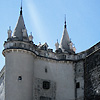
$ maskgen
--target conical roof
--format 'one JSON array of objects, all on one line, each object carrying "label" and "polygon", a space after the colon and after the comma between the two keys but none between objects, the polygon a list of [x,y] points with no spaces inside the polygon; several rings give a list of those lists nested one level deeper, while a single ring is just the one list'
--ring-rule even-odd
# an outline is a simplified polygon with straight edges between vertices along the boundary
[{"label": "conical roof", "polygon": [[[23,40],[23,34],[23,30],[26,30],[26,27],[25,26],[23,17],[22,12],[22,6],[21,8],[20,15],[17,23],[13,33],[12,36],[12,37],[16,37],[20,40]],[[25,38],[28,39],[28,36],[26,32],[26,35],[24,35]]]},{"label": "conical roof", "polygon": [[65,24],[63,33],[59,47],[60,48],[63,50],[67,50],[66,51],[70,49],[70,41],[68,33],[66,27],[66,22],[65,20]]}]

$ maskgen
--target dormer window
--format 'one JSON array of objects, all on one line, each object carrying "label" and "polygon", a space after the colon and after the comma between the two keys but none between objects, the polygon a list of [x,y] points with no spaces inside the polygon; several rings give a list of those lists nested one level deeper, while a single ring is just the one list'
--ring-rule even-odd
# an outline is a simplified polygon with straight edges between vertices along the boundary
[{"label": "dormer window", "polygon": [[42,47],[39,47],[43,50],[47,50],[48,48],[48,44],[46,43],[40,46]]}]

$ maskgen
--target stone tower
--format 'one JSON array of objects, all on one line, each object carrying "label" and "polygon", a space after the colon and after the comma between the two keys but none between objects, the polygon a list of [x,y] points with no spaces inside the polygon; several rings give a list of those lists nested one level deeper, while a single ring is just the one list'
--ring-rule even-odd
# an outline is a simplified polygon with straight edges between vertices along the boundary
[{"label": "stone tower", "polygon": [[43,44],[39,43],[39,45],[35,45],[33,41],[33,37],[31,33],[28,37],[26,26],[25,28],[25,26],[23,17],[22,12],[22,8],[21,6],[20,15],[17,24],[12,35],[11,27],[9,27],[7,40],[4,43],[4,48],[3,52],[2,52],[5,58],[5,65],[1,71],[0,72],[0,100],[100,100],[100,42],[95,45],[92,47],[84,51],[79,53],[75,53],[75,47],[69,37],[66,25],[66,19],[65,21],[63,34],[59,45],[58,41],[58,39],[55,45],[56,49],[54,53],[52,49],[48,48],[48,44],[46,43]]},{"label": "stone tower", "polygon": [[[48,44],[47,43],[36,45],[33,42],[33,38],[32,34],[29,36],[28,36],[26,27],[25,26],[23,17],[22,12],[22,8],[21,6],[20,15],[17,24],[13,33],[12,35],[11,27],[10,29],[9,27],[8,34],[8,38],[6,42],[5,40],[3,54],[5,57],[5,100],[62,100],[60,99],[66,100],[70,100],[68,99],[74,100],[75,98],[75,78],[74,65],[75,67],[74,61],[75,53],[72,46],[72,42],[70,41],[66,27],[66,20],[65,22],[63,35],[59,46],[58,41],[55,46],[56,46],[56,50],[54,53],[53,50],[48,48]],[[68,96],[65,95],[67,94]],[[67,86],[67,90],[66,88]]]},{"label": "stone tower", "polygon": [[12,35],[11,34],[12,32],[10,28],[8,31],[8,38],[6,42],[4,43],[4,47],[3,54],[5,57],[5,100],[32,100],[33,96],[32,94],[33,88],[32,86],[33,82],[33,65],[34,57],[33,55],[28,48],[32,46],[33,44],[32,40],[32,36],[30,36],[28,37],[27,31],[24,22],[22,12],[22,8],[21,6],[20,15],[17,24],[14,31]]}]

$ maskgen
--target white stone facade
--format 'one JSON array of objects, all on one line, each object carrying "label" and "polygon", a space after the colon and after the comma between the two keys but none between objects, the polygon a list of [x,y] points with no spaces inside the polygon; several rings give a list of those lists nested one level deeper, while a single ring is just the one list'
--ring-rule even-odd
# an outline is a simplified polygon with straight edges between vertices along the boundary
[{"label": "white stone facade", "polygon": [[[57,43],[55,52],[54,53],[52,49],[48,49],[48,47],[47,43],[43,44],[35,45],[32,40],[33,40],[33,36],[32,35],[28,37],[28,35],[25,27],[23,18],[22,13],[22,7],[19,19],[13,35],[11,37],[11,31],[10,33],[10,37],[8,34],[8,38],[6,42],[5,40],[3,54],[5,58],[5,66],[0,73],[0,100],[84,100],[85,96],[84,97],[85,85],[85,80],[84,76],[85,70],[85,59],[100,48],[100,43],[85,51],[77,54],[75,52],[73,49],[72,43],[69,38],[67,30],[65,24],[63,39],[62,37],[60,45],[59,47],[59,43]],[[67,42],[67,46],[66,48],[66,44]]]}]

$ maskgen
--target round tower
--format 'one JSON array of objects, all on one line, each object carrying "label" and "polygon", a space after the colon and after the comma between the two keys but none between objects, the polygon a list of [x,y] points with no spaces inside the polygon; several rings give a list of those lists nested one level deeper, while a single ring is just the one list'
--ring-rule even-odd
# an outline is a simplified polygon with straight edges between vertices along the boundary
[{"label": "round tower", "polygon": [[33,100],[33,77],[34,57],[33,53],[30,51],[32,50],[34,46],[33,42],[30,42],[29,39],[26,28],[24,22],[22,14],[22,6],[21,8],[20,15],[16,26],[14,31],[11,37],[11,30],[7,33],[9,33],[7,41],[5,41],[4,46],[3,54],[5,57],[5,100]]}]

